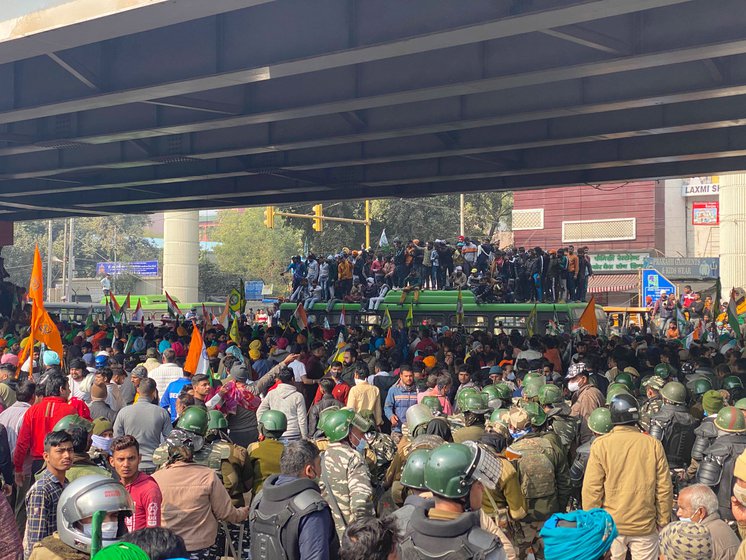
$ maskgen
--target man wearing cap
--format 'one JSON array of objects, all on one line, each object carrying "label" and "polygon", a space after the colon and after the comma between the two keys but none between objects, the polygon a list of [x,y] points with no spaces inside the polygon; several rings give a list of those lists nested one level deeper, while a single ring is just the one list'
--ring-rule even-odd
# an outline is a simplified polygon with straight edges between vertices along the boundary
[{"label": "man wearing cap", "polygon": [[142,365],[150,372],[159,367],[161,363],[158,358],[158,352],[155,347],[151,347],[147,349],[145,354],[146,358]]},{"label": "man wearing cap", "polygon": [[571,401],[571,406],[570,415],[582,417],[579,438],[580,445],[590,440],[593,436],[592,431],[588,428],[587,421],[591,413],[596,409],[605,405],[605,400],[600,390],[588,382],[590,373],[585,363],[582,362],[570,365],[566,378],[568,381],[568,389],[573,393]]},{"label": "man wearing cap", "polygon": [[[130,374],[132,384],[135,388],[135,391],[137,391],[142,380],[148,378],[148,372],[144,365],[137,365],[132,370]],[[139,393],[135,392],[134,401],[132,402],[136,402],[139,398]],[[158,397],[156,394],[154,397],[155,399],[154,404],[158,404]]]},{"label": "man wearing cap", "polygon": [[[117,414],[107,403],[107,396],[108,394],[105,379],[100,371],[96,374],[94,383],[91,388],[91,397],[89,405],[90,414],[92,418],[106,417],[112,424]],[[110,368],[103,368],[107,371],[111,372]]]},{"label": "man wearing cap", "polygon": [[645,392],[647,398],[643,403],[640,409],[640,426],[645,432],[649,432],[651,417],[659,412],[663,405],[663,401],[660,392],[665,384],[665,380],[657,375],[653,375],[642,382],[642,386]]},{"label": "man wearing cap", "polygon": [[153,452],[165,439],[172,430],[171,418],[168,412],[161,407],[152,403],[155,397],[156,385],[152,379],[146,378],[139,381],[138,394],[139,398],[134,404],[126,406],[117,414],[113,427],[114,437],[120,437],[126,435],[134,436],[139,444],[140,462],[139,467],[141,471],[150,474],[156,470],[152,458]]}]

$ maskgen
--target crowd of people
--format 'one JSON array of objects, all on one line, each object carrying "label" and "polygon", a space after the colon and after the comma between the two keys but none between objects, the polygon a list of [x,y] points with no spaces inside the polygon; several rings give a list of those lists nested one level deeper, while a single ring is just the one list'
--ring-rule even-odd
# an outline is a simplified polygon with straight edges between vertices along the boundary
[{"label": "crowd of people", "polygon": [[291,301],[304,302],[307,307],[315,303],[337,300],[356,303],[381,297],[393,288],[441,290],[471,289],[480,302],[543,302],[586,301],[589,277],[593,274],[588,247],[576,248],[571,246],[555,249],[512,247],[503,250],[489,239],[479,241],[461,235],[455,244],[439,239],[425,242],[415,239],[405,243],[397,238],[393,240],[393,245],[373,251],[369,249],[352,250],[345,248],[338,254],[322,258],[310,253],[305,259],[295,255],[284,273],[292,276]]},{"label": "crowd of people", "polygon": [[[0,470],[4,497],[0,497],[0,560],[234,558],[320,560],[330,558],[353,560],[449,558],[580,560],[663,558],[667,560],[746,560],[746,428],[746,360],[740,346],[713,340],[688,346],[646,332],[631,336],[537,335],[398,326],[385,333],[380,327],[262,325],[241,321],[237,335],[220,326],[171,322],[160,325],[99,326],[59,325],[65,343],[62,357],[41,347],[24,363],[19,360],[27,322],[20,316],[0,323]],[[203,329],[207,371],[185,370],[193,328]]]}]

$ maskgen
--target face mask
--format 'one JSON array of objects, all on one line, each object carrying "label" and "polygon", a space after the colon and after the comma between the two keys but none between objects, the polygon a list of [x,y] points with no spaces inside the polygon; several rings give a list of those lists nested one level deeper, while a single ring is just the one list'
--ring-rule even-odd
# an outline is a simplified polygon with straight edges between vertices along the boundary
[{"label": "face mask", "polygon": [[103,451],[108,452],[110,448],[111,438],[105,438],[101,436],[92,435],[92,445],[97,448]]},{"label": "face mask", "polygon": [[570,381],[568,384],[568,389],[572,392],[576,392],[579,390],[580,386],[579,387],[579,382],[575,381]]},{"label": "face mask", "polygon": [[511,432],[511,434],[514,440],[517,440],[529,433],[530,429],[526,428],[527,429],[520,430],[514,431],[516,432]]},{"label": "face mask", "polygon": [[746,489],[736,484],[733,489],[733,495],[742,505],[746,505]]},{"label": "face mask", "polygon": [[[107,540],[112,540],[116,539],[118,531],[118,522],[114,521],[112,522],[103,522],[101,526],[102,539]],[[92,525],[93,524],[87,523],[82,525],[83,533],[86,537],[91,537]]]},{"label": "face mask", "polygon": [[691,522],[691,518],[685,518],[679,517],[679,521],[684,522],[690,523]]}]

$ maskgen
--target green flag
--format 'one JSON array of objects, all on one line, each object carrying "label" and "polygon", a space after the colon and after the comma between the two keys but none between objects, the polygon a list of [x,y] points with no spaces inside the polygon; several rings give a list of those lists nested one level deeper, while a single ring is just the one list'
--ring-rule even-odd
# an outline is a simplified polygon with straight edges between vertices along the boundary
[{"label": "green flag", "polygon": [[384,331],[392,327],[392,321],[388,307],[385,310],[383,318],[381,322],[381,327]]},{"label": "green flag", "polygon": [[531,337],[538,332],[538,315],[537,304],[535,304],[533,308],[528,315],[526,319],[526,327],[528,336]]},{"label": "green flag", "polygon": [[413,326],[413,306],[410,302],[410,304],[407,315],[405,320],[405,324],[408,328]]},{"label": "green flag", "polygon": [[736,295],[735,289],[732,288],[729,303],[727,309],[727,316],[729,325],[736,335],[739,340],[741,336],[740,324],[737,310]]}]

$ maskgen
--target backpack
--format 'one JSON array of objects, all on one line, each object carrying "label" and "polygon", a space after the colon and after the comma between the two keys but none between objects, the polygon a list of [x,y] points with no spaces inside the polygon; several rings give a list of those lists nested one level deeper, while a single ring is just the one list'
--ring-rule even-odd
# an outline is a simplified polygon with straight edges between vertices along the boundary
[{"label": "backpack", "polygon": [[555,495],[556,491],[555,470],[554,464],[550,458],[553,452],[553,447],[549,442],[540,437],[524,437],[510,446],[521,454],[521,458],[517,460],[515,465],[518,472],[522,492],[527,500],[542,498]]}]

